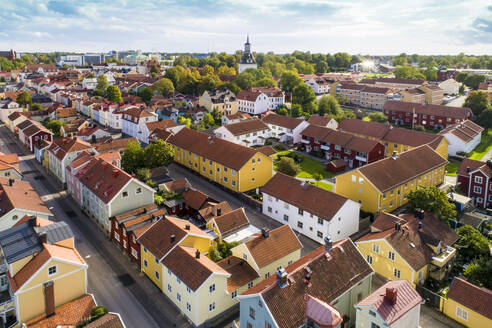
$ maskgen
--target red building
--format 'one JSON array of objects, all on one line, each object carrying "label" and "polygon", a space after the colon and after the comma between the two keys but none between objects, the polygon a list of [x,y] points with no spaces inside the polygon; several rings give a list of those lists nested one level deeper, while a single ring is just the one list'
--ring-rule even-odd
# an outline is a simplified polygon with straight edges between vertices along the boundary
[{"label": "red building", "polygon": [[301,141],[307,152],[322,152],[327,160],[338,159],[342,159],[346,162],[350,168],[357,167],[385,158],[385,150],[384,145],[374,140],[358,137],[351,134],[319,126],[311,125],[301,132],[302,137]]},{"label": "red building", "polygon": [[405,125],[409,126],[416,125],[420,125],[429,128],[435,128],[442,129],[454,124],[459,123],[472,118],[472,112],[470,108],[462,107],[456,107],[437,105],[397,101],[387,101],[383,107],[383,112],[388,118],[388,122],[398,125]]},{"label": "red building", "polygon": [[486,208],[491,207],[492,203],[492,161],[483,162],[469,159],[464,159],[459,166],[457,173],[457,185],[461,191],[463,193],[473,200],[473,204],[477,207]]},{"label": "red building", "polygon": [[165,209],[160,209],[154,204],[150,204],[124,213],[111,218],[111,239],[118,244],[121,248],[127,252],[131,259],[140,265],[140,245],[137,240],[155,221],[164,218],[166,211]]},{"label": "red building", "polygon": [[24,137],[23,143],[28,147],[31,152],[35,151],[34,150],[34,145],[35,145],[42,140],[44,140],[52,143],[53,133],[49,130],[40,125],[34,124],[27,128],[23,131]]}]

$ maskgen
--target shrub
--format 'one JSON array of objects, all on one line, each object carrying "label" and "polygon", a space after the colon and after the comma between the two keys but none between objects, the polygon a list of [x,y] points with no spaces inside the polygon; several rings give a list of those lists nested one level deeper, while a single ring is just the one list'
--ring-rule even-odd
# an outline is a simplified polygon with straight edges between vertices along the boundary
[{"label": "shrub", "polygon": [[419,131],[425,132],[425,127],[420,125],[416,125],[415,127],[414,125],[414,130]]},{"label": "shrub", "polygon": [[295,176],[301,171],[300,167],[294,160],[294,159],[287,157],[282,157],[278,163],[277,166],[277,170],[282,173],[286,174],[290,176]]}]

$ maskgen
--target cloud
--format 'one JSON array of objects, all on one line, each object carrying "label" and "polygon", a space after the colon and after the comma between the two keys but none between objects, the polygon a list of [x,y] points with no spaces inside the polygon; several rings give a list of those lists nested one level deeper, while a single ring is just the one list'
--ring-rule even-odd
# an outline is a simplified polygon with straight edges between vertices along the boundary
[{"label": "cloud", "polygon": [[62,1],[49,1],[47,5],[47,9],[51,11],[65,15],[74,15],[78,14],[78,12],[76,8],[70,3]]}]

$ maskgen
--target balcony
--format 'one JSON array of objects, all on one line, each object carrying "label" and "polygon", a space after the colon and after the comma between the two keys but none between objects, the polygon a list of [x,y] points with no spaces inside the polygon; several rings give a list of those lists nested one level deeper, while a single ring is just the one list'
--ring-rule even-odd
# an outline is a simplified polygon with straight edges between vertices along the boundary
[{"label": "balcony", "polygon": [[330,150],[330,146],[328,145],[321,145],[320,149],[321,148],[323,150]]},{"label": "balcony", "polygon": [[441,251],[441,253],[433,257],[431,263],[436,266],[440,268],[441,268],[447,264],[450,260],[454,258],[456,253],[456,249],[452,247],[447,246],[446,248]]},{"label": "balcony", "polygon": [[355,158],[356,160],[364,162],[367,162],[367,158],[368,157],[364,156],[357,155]]},{"label": "balcony", "polygon": [[301,139],[301,142],[305,144],[310,144],[310,141],[306,139]]}]

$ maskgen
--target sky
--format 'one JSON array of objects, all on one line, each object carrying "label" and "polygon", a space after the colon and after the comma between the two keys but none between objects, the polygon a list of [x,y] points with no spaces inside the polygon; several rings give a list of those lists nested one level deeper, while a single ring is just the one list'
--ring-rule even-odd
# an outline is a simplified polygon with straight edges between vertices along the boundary
[{"label": "sky", "polygon": [[68,51],[73,52],[106,52],[112,50],[140,49],[145,52],[232,52],[242,49],[248,32],[253,51],[262,52],[288,53],[297,50],[315,53],[332,53],[344,51],[354,54],[391,55],[402,53],[435,54],[492,54],[492,2],[488,0],[318,0],[192,0],[186,1],[158,0],[0,0],[0,50],[14,49],[20,52]]}]

